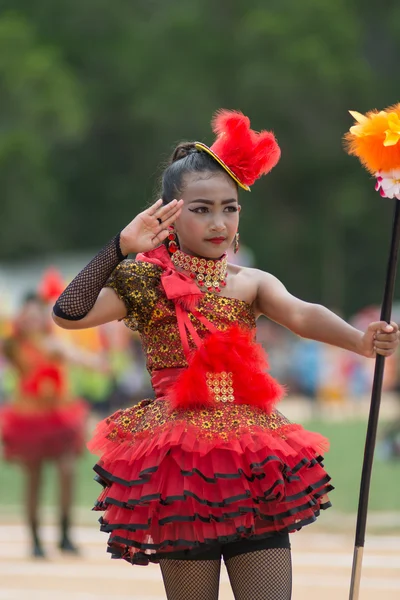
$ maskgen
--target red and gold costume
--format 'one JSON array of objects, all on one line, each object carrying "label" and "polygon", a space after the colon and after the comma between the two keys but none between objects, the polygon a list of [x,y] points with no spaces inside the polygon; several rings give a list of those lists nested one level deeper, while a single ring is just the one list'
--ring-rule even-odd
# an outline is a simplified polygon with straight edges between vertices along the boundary
[{"label": "red and gold costume", "polygon": [[48,353],[41,344],[29,339],[20,339],[16,336],[8,341],[9,353],[16,358],[11,360],[17,365],[18,381],[12,402],[1,409],[0,416],[1,436],[6,460],[26,463],[56,458],[67,453],[78,454],[84,449],[87,408],[85,403],[78,399],[70,399],[64,365]]},{"label": "red and gold costume", "polygon": [[274,406],[285,390],[267,373],[266,358],[261,347],[254,342],[256,323],[252,307],[244,301],[199,290],[193,279],[176,270],[165,247],[161,246],[155,250],[121,262],[107,283],[125,303],[128,311],[125,324],[140,334],[156,397],[144,400],[132,408],[118,411],[99,424],[89,446],[90,450],[102,456],[95,468],[99,481],[105,486],[94,509],[105,512],[101,520],[101,529],[109,534],[109,552],[134,564],[156,562],[165,555],[184,557],[214,543],[225,543],[247,537],[262,538],[278,532],[292,532],[315,520],[321,509],[330,506],[326,493],[332,489],[329,477],[323,469],[321,454],[328,448],[327,440],[317,433],[309,432],[285,418]]}]

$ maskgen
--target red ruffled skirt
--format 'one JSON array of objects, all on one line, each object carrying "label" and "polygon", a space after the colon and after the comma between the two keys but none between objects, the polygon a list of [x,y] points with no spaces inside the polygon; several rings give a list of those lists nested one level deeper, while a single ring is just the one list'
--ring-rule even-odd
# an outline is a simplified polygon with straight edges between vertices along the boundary
[{"label": "red ruffled skirt", "polygon": [[[108,550],[114,558],[123,558],[133,564],[146,564],[157,561],[166,556],[184,558],[215,544],[224,544],[244,538],[260,539],[277,533],[293,532],[314,521],[321,510],[331,506],[326,495],[333,488],[322,464],[322,453],[328,449],[328,441],[319,434],[304,430],[301,426],[291,423],[270,405],[281,395],[282,390],[279,385],[254,366],[248,369],[234,369],[231,356],[243,367],[249,354],[231,352],[218,355],[224,366],[229,355],[229,372],[224,377],[231,377],[232,384],[222,383],[222,373],[216,389],[210,364],[193,361],[188,369],[165,369],[156,373],[153,383],[158,397],[154,400],[144,400],[132,408],[118,411],[99,424],[88,448],[102,458],[94,468],[98,480],[104,487],[94,509],[105,512],[100,520],[101,530],[109,534]],[[199,373],[214,387],[203,404],[194,400],[201,384]]]},{"label": "red ruffled skirt", "polygon": [[123,558],[134,564],[156,562],[166,554],[189,552],[204,548],[204,544],[225,543],[249,536],[263,537],[279,532],[292,532],[315,520],[321,510],[331,505],[325,495],[332,489],[329,477],[323,469],[321,454],[328,446],[322,435],[304,430],[301,426],[289,423],[279,412],[267,414],[260,409],[247,406],[224,406],[196,411],[169,411],[168,400],[144,400],[134,407],[117,412],[99,424],[89,447],[92,452],[99,452],[104,457],[94,468],[104,488],[94,509],[106,512],[100,520],[102,531],[109,533],[108,547],[114,557]]},{"label": "red ruffled skirt", "polygon": [[24,463],[57,458],[67,453],[79,454],[84,450],[86,439],[86,424],[88,412],[88,406],[83,400],[78,399],[48,410],[23,410],[17,405],[10,404],[3,407],[0,412],[0,427],[4,458],[9,461],[24,462]]}]

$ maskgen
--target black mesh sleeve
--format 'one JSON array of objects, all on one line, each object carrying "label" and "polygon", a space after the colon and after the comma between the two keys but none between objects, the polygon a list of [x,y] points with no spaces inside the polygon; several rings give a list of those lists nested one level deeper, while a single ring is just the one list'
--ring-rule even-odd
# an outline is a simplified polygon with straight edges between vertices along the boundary
[{"label": "black mesh sleeve", "polygon": [[120,247],[120,234],[116,235],[90,262],[71,282],[57,300],[53,308],[54,315],[67,320],[79,320],[85,317],[93,307],[102,289],[112,273],[122,260],[126,258],[122,253]]}]

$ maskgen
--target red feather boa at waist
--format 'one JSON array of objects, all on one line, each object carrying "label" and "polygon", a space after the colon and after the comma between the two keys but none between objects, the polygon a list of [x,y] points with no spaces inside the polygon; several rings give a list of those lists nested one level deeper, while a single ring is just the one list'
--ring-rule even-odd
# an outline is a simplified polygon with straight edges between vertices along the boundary
[{"label": "red feather boa at waist", "polygon": [[231,373],[234,403],[253,405],[269,412],[273,410],[274,406],[285,395],[285,388],[281,385],[267,372],[268,368],[267,357],[261,345],[255,342],[253,331],[242,329],[235,325],[225,331],[219,331],[209,334],[191,357],[188,368],[181,372],[169,390],[167,395],[173,409],[186,409],[217,405],[216,397],[207,382],[210,374],[215,375],[222,373]]}]

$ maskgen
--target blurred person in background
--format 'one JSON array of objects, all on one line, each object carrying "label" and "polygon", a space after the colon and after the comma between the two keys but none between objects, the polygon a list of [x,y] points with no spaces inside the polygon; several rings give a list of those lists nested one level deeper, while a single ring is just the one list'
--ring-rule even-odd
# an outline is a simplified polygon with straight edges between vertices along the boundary
[{"label": "blurred person in background", "polygon": [[104,418],[105,414],[118,408],[132,406],[145,396],[152,394],[151,383],[141,348],[140,338],[137,333],[129,330],[121,323],[114,321],[100,327],[102,341],[110,367],[110,390],[104,400],[94,405],[95,412]]},{"label": "blurred person in background", "polygon": [[[248,188],[279,161],[280,150],[272,133],[251,131],[249,120],[239,112],[220,111],[213,122],[217,138],[212,147],[196,142],[179,144],[163,175],[162,198],[134,219],[98,253],[61,294],[54,307],[54,321],[62,327],[71,330],[97,326],[113,320],[124,320],[128,327],[139,332],[156,396],[125,410],[119,410],[99,424],[88,448],[102,457],[94,469],[105,489],[97,501],[96,510],[105,511],[100,530],[109,533],[108,552],[133,564],[160,563],[168,600],[217,600],[222,556],[227,568],[235,600],[290,600],[292,585],[291,557],[289,534],[316,520],[321,510],[329,507],[330,478],[322,466],[322,455],[329,445],[325,438],[288,421],[275,407],[285,390],[269,374],[264,352],[254,340],[257,316],[264,315],[298,335],[368,356],[393,354],[398,344],[397,324],[370,323],[365,333],[354,328],[324,307],[295,299],[275,277],[262,271],[227,263],[226,252],[237,239],[239,217],[238,190]],[[134,260],[125,260],[129,253],[139,253]]]},{"label": "blurred person in background", "polygon": [[73,397],[69,380],[69,367],[74,364],[89,370],[104,371],[106,367],[101,357],[72,345],[55,333],[51,317],[50,305],[63,287],[59,274],[51,269],[45,273],[38,287],[38,291],[27,294],[14,320],[12,333],[3,342],[4,357],[12,369],[15,379],[14,390],[10,391],[10,399],[0,410],[0,432],[5,460],[18,463],[23,467],[26,478],[25,500],[26,514],[32,540],[32,556],[44,558],[45,554],[39,532],[39,511],[41,486],[45,461],[54,461],[58,472],[60,536],[58,546],[61,551],[77,554],[78,550],[70,536],[72,506],[74,494],[74,483],[77,458],[85,448],[88,405],[82,399]]},{"label": "blurred person in background", "polygon": [[70,514],[73,495],[73,486],[76,458],[84,450],[87,407],[84,402],[70,397],[65,369],[65,359],[58,347],[52,344],[48,310],[43,299],[35,293],[27,295],[15,320],[13,335],[4,341],[4,353],[16,375],[16,387],[10,402],[4,405],[0,414],[0,428],[5,460],[18,463],[23,467],[26,479],[25,500],[26,517],[29,525],[32,541],[32,556],[44,558],[45,554],[39,535],[39,512],[41,481],[44,463],[49,460],[54,461],[58,472],[59,484],[60,535],[59,546],[61,551],[78,552],[70,537]]},{"label": "blurred person in background", "polygon": [[318,387],[320,378],[321,366],[321,345],[312,340],[306,339],[296,339],[292,345],[291,350],[287,349],[291,365],[289,371],[293,392],[303,395],[316,403],[318,398]]}]

